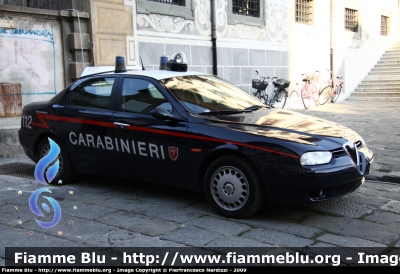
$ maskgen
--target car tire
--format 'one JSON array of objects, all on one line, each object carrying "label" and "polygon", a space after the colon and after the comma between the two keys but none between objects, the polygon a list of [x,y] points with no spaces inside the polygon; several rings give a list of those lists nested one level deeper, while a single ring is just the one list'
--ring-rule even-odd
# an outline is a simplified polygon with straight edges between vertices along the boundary
[{"label": "car tire", "polygon": [[[57,174],[51,182],[48,182],[49,184],[58,185],[70,183],[74,179],[76,175],[68,155],[65,148],[58,139],[53,137],[49,137],[60,147],[60,152],[57,159],[59,160],[59,169]],[[39,144],[37,148],[36,158],[38,161],[46,155],[47,155],[50,150],[50,146],[48,138],[44,138]],[[46,169],[44,172],[48,171]]]},{"label": "car tire", "polygon": [[261,181],[255,169],[245,160],[239,157],[231,156],[225,156],[215,160],[209,167],[206,172],[204,179],[204,185],[205,195],[210,205],[220,214],[226,217],[233,218],[244,218],[254,214],[265,204],[265,192]]}]

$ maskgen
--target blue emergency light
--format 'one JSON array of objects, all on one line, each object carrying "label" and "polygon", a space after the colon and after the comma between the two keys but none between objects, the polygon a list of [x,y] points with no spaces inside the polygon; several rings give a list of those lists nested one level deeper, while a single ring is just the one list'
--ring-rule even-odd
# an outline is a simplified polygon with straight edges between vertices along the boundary
[{"label": "blue emergency light", "polygon": [[115,73],[126,72],[125,57],[123,56],[116,56],[115,65]]}]

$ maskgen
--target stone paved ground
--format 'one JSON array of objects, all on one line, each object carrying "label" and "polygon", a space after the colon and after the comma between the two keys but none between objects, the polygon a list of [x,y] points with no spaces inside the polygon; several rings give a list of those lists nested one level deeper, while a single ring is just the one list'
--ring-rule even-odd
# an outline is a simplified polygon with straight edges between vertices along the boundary
[{"label": "stone paved ground", "polygon": [[[48,187],[52,192],[51,197],[58,201],[62,210],[62,218],[58,225],[49,229],[44,229],[37,225],[28,204],[30,195],[41,186],[33,177],[27,178],[5,175],[0,175],[0,266],[5,264],[5,247],[44,247],[48,246],[65,247],[178,247],[185,246],[211,248],[222,247],[341,247],[349,247],[360,250],[365,247],[384,247],[390,252],[392,247],[400,247],[400,184],[395,182],[400,171],[399,158],[400,139],[399,110],[398,103],[384,102],[354,102],[350,100],[335,104],[331,104],[298,111],[335,121],[354,129],[362,135],[376,156],[376,164],[366,182],[352,194],[332,201],[317,204],[297,206],[265,206],[257,215],[241,220],[223,218],[215,213],[207,203],[203,195],[173,188],[92,176],[81,177],[74,184]],[[11,162],[30,163],[33,172],[34,164],[24,156],[14,158],[0,159],[0,165]]]},{"label": "stone paved ground", "polygon": [[367,143],[369,148],[373,149],[376,159],[370,177],[376,179],[377,177],[400,183],[400,152],[400,102],[382,101],[372,102],[374,101],[352,101],[352,99],[333,104],[329,102],[321,106],[315,107],[308,109],[296,109],[295,111],[312,115],[336,122],[345,125],[359,133]]}]

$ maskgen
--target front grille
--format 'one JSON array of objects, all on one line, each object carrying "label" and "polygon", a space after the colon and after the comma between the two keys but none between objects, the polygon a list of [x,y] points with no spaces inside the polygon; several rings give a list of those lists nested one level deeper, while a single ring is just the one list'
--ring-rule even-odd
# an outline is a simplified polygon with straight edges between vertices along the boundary
[{"label": "front grille", "polygon": [[[341,157],[347,155],[347,154],[344,148],[342,147],[329,151],[332,153],[332,157],[335,158]],[[362,146],[362,143],[360,140],[356,142],[354,144],[359,150]],[[357,162],[357,159],[355,155],[352,155],[352,159],[356,161],[354,162]],[[353,154],[355,154],[355,150],[353,148]]]},{"label": "front grille", "polygon": [[358,162],[358,153],[357,149],[354,148],[356,147],[352,147],[349,145],[345,145],[344,148],[348,152],[350,157],[352,158],[353,162],[357,164]]},{"label": "front grille", "polygon": [[331,150],[332,156],[334,158],[342,157],[343,156],[347,155],[344,149],[343,148],[339,148],[335,150]]}]

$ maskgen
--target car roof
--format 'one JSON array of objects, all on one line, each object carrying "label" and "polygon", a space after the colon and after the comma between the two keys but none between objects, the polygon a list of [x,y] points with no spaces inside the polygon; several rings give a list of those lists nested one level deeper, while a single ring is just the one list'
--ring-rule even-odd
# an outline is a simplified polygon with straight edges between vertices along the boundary
[{"label": "car roof", "polygon": [[[118,74],[123,75],[136,75],[145,76],[153,78],[157,80],[165,79],[173,77],[185,76],[190,75],[210,75],[202,72],[191,71],[187,71],[183,72],[179,71],[161,70],[144,70],[140,67],[132,66],[133,67],[128,66],[126,72],[118,72]],[[80,78],[92,75],[102,75],[115,74],[115,67],[109,66],[105,66],[101,67],[86,67]]]}]

